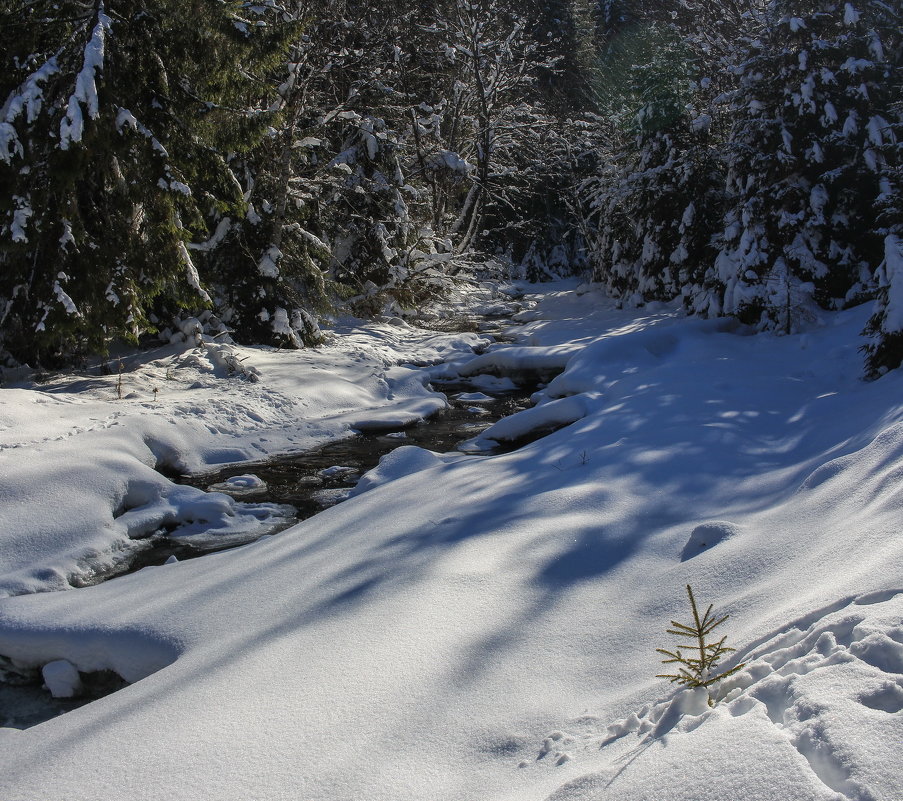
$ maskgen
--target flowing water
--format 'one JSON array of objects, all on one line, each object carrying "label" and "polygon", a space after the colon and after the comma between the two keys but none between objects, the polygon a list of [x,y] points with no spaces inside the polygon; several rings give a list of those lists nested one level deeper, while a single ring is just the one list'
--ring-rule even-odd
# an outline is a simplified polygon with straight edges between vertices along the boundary
[{"label": "flowing water", "polygon": [[[306,452],[281,456],[259,463],[238,463],[216,471],[176,477],[177,482],[207,490],[225,492],[240,501],[269,502],[293,506],[298,514],[284,524],[286,528],[346,499],[362,474],[376,466],[381,457],[398,447],[412,445],[439,452],[453,451],[459,443],[475,436],[501,418],[528,407],[531,390],[525,389],[493,393],[489,399],[478,403],[455,399],[454,394],[473,389],[463,385],[447,385],[442,388],[449,396],[451,406],[414,425],[395,430],[355,435]],[[162,564],[173,557],[181,561],[223,549],[212,547],[200,548],[168,538],[165,531],[151,537],[145,549],[138,553],[125,572],[133,572],[144,567]],[[247,475],[254,475],[265,484],[262,488],[230,487],[229,479]]]},{"label": "flowing water", "polygon": [[[456,397],[461,394],[476,392],[473,386],[445,384],[436,387],[448,395],[451,405],[428,419],[411,426],[377,433],[362,433],[308,452],[286,455],[258,463],[239,463],[214,472],[175,477],[177,482],[207,490],[230,492],[238,501],[267,502],[290,505],[297,510],[296,516],[285,523],[286,528],[346,499],[362,474],[376,466],[380,458],[400,446],[413,445],[439,452],[455,451],[457,444],[474,437],[498,420],[530,406],[532,387],[500,392],[486,392],[490,397],[477,401]],[[77,699],[53,699],[43,685],[38,669],[22,670],[0,655],[0,727],[27,728],[62,714],[119,689],[126,683],[109,671],[81,675],[83,690]],[[103,581],[175,558],[181,561],[224,549],[216,547],[200,548],[173,540],[163,529],[147,539],[129,563],[93,581]],[[473,328],[496,334],[502,320],[490,320],[474,316]],[[251,474],[259,478],[261,486],[238,487],[228,479]]]}]

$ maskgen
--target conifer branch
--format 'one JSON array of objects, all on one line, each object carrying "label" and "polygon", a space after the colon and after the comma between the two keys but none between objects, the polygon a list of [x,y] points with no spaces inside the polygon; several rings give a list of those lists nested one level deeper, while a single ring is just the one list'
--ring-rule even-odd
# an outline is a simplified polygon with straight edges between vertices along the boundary
[{"label": "conifer branch", "polygon": [[713,604],[709,606],[701,617],[691,586],[687,584],[686,588],[693,616],[693,626],[672,620],[670,628],[666,629],[666,633],[695,640],[695,644],[682,644],[691,654],[684,654],[679,646],[672,651],[664,648],[656,648],[657,652],[665,657],[661,662],[666,665],[675,664],[679,665],[675,673],[657,674],[656,678],[666,678],[673,682],[690,688],[710,686],[742,669],[745,662],[725,671],[715,673],[717,667],[724,656],[736,650],[725,645],[726,636],[715,642],[710,642],[706,639],[710,633],[728,619],[729,615],[718,617],[712,615]]}]

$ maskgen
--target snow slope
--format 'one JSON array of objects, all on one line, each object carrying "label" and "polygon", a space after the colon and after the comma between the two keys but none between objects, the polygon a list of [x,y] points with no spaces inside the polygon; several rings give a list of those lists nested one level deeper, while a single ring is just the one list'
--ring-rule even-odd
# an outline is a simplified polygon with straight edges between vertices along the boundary
[{"label": "snow slope", "polygon": [[[358,430],[397,426],[413,422],[446,406],[445,397],[424,387],[427,376],[412,364],[429,364],[488,345],[489,339],[473,334],[439,334],[383,323],[353,326],[346,322],[330,345],[299,352],[217,345],[208,338],[197,347],[168,347],[141,359],[124,360],[121,378],[115,362],[112,375],[59,377],[43,384],[1,390],[0,406],[0,596],[63,588],[93,580],[144,546],[134,539],[165,525],[178,527],[177,536],[235,541],[251,539],[285,521],[286,510],[269,504],[236,504],[226,495],[212,495],[171,483],[156,471],[195,472],[226,462],[257,460],[279,453],[308,449]],[[256,381],[228,374],[222,354],[235,358]]]},{"label": "snow slope", "polygon": [[[566,350],[565,371],[536,396],[537,407],[500,423],[506,436],[551,424],[562,400],[581,410],[569,426],[508,455],[444,460],[408,448],[391,455],[351,499],[278,535],[229,552],[143,571],[91,587],[0,599],[0,654],[37,666],[65,658],[83,671],[111,667],[133,685],[28,731],[0,729],[0,797],[12,799],[198,799],[538,800],[641,799],[652,801],[903,799],[903,545],[899,531],[903,450],[902,377],[894,372],[868,385],[856,379],[865,308],[832,315],[801,337],[754,336],[725,322],[685,319],[669,306],[634,313],[615,310],[597,294],[548,292],[508,358],[505,346],[428,369],[439,376],[542,366]],[[721,701],[711,709],[700,691],[677,692],[656,675],[668,621],[687,619],[685,585],[731,617],[724,630],[745,667],[717,689]],[[3,473],[7,500],[34,482],[53,507],[75,505],[73,490],[40,479],[52,456],[30,447]],[[20,513],[16,547],[40,540],[43,526],[61,516],[44,510],[33,522]],[[103,485],[106,466],[81,461],[74,443],[52,455]],[[3,536],[10,533],[4,500]]]}]

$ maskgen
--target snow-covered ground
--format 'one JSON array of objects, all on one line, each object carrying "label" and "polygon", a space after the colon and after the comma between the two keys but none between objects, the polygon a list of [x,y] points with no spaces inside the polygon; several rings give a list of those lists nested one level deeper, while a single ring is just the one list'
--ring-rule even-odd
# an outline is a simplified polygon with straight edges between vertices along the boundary
[{"label": "snow-covered ground", "polygon": [[[259,381],[225,377],[222,362],[202,351],[168,352],[127,368],[127,398],[116,400],[116,375],[0,391],[0,591],[0,655],[39,668],[62,695],[78,681],[65,662],[84,672],[109,668],[134,684],[28,730],[0,729],[0,797],[12,799],[292,799],[342,801],[588,801],[592,799],[667,801],[903,800],[903,385],[899,370],[869,384],[858,380],[865,307],[825,317],[799,337],[754,336],[729,322],[682,318],[672,306],[620,312],[596,293],[548,290],[512,344],[485,348],[484,336],[432,334],[391,323],[359,327],[329,347],[298,353],[240,349]],[[445,403],[423,385],[431,377],[469,376],[478,388],[512,375],[548,375],[563,369],[535,398],[537,407],[501,421],[468,444],[471,452],[554,425],[570,425],[508,455],[439,457],[414,447],[397,449],[363,480],[353,498],[274,537],[226,552],[153,568],[91,587],[63,589],[130,547],[132,536],[164,520],[199,535],[207,519],[223,528],[270,524],[280,510],[245,506],[169,483],[153,467],[190,469],[313,445],[355,427],[414,419]],[[705,691],[678,691],[656,675],[670,620],[687,621],[686,583],[700,601],[732,616],[722,628],[737,651],[724,665],[746,664],[716,690],[719,702],[710,708]]]}]

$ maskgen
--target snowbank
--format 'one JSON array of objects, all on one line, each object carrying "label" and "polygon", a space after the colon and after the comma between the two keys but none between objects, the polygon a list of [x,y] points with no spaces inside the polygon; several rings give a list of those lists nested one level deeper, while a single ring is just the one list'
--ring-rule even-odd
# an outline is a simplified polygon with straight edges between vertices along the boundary
[{"label": "snowbank", "polygon": [[[124,359],[122,372],[114,362],[112,375],[58,376],[47,382],[0,389],[0,597],[83,585],[131,560],[152,533],[165,530],[173,537],[233,546],[283,526],[293,516],[290,509],[269,504],[252,504],[174,484],[162,474],[199,472],[227,462],[258,460],[272,454],[308,449],[358,430],[391,428],[415,422],[447,406],[446,397],[425,387],[427,376],[411,363],[430,364],[484,347],[488,341],[474,334],[440,334],[411,330],[404,339],[392,325],[374,323],[355,327],[349,321],[338,328],[345,334],[330,345],[300,352],[214,344],[201,339],[197,347],[173,346],[140,358]],[[241,371],[228,368],[229,362],[242,365]]]},{"label": "snowbank", "polygon": [[[0,600],[0,653],[37,668],[64,658],[80,671],[110,668],[135,684],[31,730],[0,730],[0,796],[14,798],[131,799],[276,799],[404,801],[661,799],[671,801],[895,799],[903,797],[899,745],[903,738],[903,541],[900,537],[903,416],[899,370],[867,385],[857,380],[859,338],[869,309],[840,312],[802,336],[758,336],[683,319],[667,306],[634,313],[614,310],[595,295],[557,292],[539,304],[541,315],[518,331],[521,344],[570,352],[560,376],[536,396],[540,410],[559,398],[591,398],[582,418],[510,455],[448,459],[415,449],[397,453],[364,479],[366,491],[278,535],[232,551],[156,568],[84,589],[23,595]],[[686,618],[686,583],[701,602],[731,616],[723,628],[736,652],[724,665],[747,664],[720,688],[714,709],[700,693],[678,693],[655,673],[669,620]],[[19,453],[14,487],[80,510],[74,485],[58,490],[40,478],[50,459],[30,447]],[[313,384],[307,414],[321,408],[314,399],[345,388],[347,422],[355,390],[335,376],[351,366],[333,353],[321,389],[308,371],[294,380]],[[75,444],[55,456],[103,483],[112,469],[81,460]],[[20,548],[40,539],[41,526],[59,518],[47,511],[38,523],[21,513]],[[260,367],[264,383],[279,371],[276,355]],[[85,422],[96,406],[72,398]],[[195,432],[191,444],[204,453],[209,441]],[[246,432],[245,443],[260,431],[237,415]],[[133,447],[121,432],[116,453]]]}]

